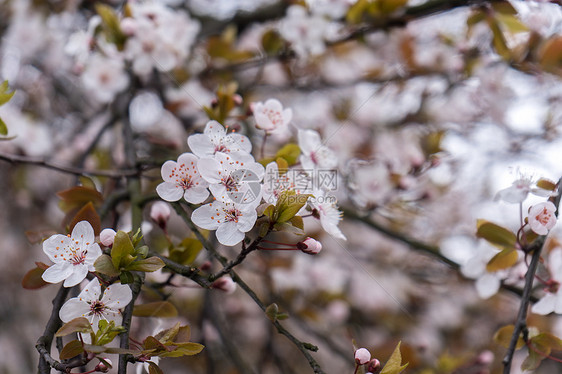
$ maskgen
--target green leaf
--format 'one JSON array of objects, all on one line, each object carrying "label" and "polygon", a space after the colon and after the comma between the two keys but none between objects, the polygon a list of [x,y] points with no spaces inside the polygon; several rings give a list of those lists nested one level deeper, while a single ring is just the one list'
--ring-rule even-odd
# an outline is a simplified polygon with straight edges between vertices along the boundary
[{"label": "green leaf", "polygon": [[180,330],[180,323],[178,322],[171,328],[162,331],[155,335],[155,338],[162,343],[165,344],[172,342],[176,337]]},{"label": "green leaf", "polygon": [[544,178],[540,178],[536,183],[536,185],[537,187],[548,191],[552,191],[556,190],[557,184],[554,182]]},{"label": "green leaf", "polygon": [[403,8],[408,2],[408,0],[379,0],[378,3],[378,7],[383,14],[389,14],[394,12],[401,8]]},{"label": "green leaf", "polygon": [[513,15],[517,14],[517,10],[507,1],[501,1],[499,2],[493,2],[491,5],[495,12],[504,15]]},{"label": "green leaf", "polygon": [[277,320],[277,316],[279,311],[278,305],[276,303],[272,303],[265,309],[265,313],[268,319],[269,319],[273,322],[275,322]]},{"label": "green leaf", "polygon": [[190,326],[186,325],[184,326],[180,326],[180,327],[177,334],[174,338],[174,342],[177,343],[185,343],[189,342],[191,335],[191,331]]},{"label": "green leaf", "polygon": [[[499,329],[494,335],[493,340],[498,344],[506,348],[509,348],[510,343],[514,330],[514,325],[507,325]],[[521,333],[516,344],[516,349],[519,349],[525,345],[525,343],[522,338]]]},{"label": "green leaf", "polygon": [[42,279],[42,275],[46,269],[40,268],[42,267],[37,266],[26,273],[23,278],[21,283],[23,288],[26,289],[32,290],[41,288],[49,284]]},{"label": "green leaf", "polygon": [[7,126],[4,121],[0,118],[0,135],[5,136],[8,134],[8,130]]},{"label": "green leaf", "polygon": [[496,18],[504,28],[508,31],[512,33],[516,33],[525,32],[529,31],[529,28],[516,17],[517,16],[507,14],[503,14],[499,13],[501,14],[496,14]]},{"label": "green leaf", "polygon": [[109,255],[104,254],[97,258],[95,262],[94,263],[95,270],[99,273],[104,274],[111,277],[117,276],[121,273],[117,270],[116,270],[113,264],[112,259]]},{"label": "green leaf", "polygon": [[304,230],[294,226],[290,223],[288,222],[284,222],[282,223],[275,223],[273,227],[275,231],[289,232],[293,234],[302,236],[306,234]]},{"label": "green leaf", "polygon": [[130,284],[134,282],[134,278],[133,274],[129,271],[124,271],[119,275],[120,281],[123,284]]},{"label": "green leaf", "polygon": [[509,248],[515,248],[517,240],[516,235],[508,229],[493,223],[485,220],[479,219],[477,222],[477,229],[476,236],[480,238],[484,239],[493,244],[497,246]]},{"label": "green leaf", "polygon": [[285,47],[285,42],[278,32],[274,29],[270,29],[263,34],[261,40],[261,44],[265,52],[269,55],[276,55]]},{"label": "green leaf", "polygon": [[133,271],[152,272],[159,270],[165,266],[164,262],[159,258],[155,256],[146,259],[134,261],[124,268],[129,271]]},{"label": "green leaf", "polygon": [[168,351],[168,347],[167,347],[160,341],[154,337],[152,336],[148,336],[143,342],[143,348],[149,350],[154,349],[157,351]]},{"label": "green leaf", "polygon": [[185,265],[189,265],[193,263],[201,251],[203,247],[202,243],[198,239],[188,237],[188,238],[183,239],[181,243],[177,246],[170,249],[170,253],[168,257],[173,261],[180,264]]},{"label": "green leaf", "polygon": [[147,362],[149,365],[149,374],[164,374],[163,372],[158,365],[151,361],[147,361]]},{"label": "green leaf", "polygon": [[95,343],[98,345],[104,345],[109,343],[114,340],[117,335],[126,331],[125,327],[121,326],[116,326],[114,321],[109,322],[103,319],[98,322],[98,330],[96,333]]},{"label": "green leaf", "polygon": [[402,365],[402,359],[400,349],[401,342],[399,342],[396,347],[394,351],[382,370],[380,374],[397,374],[403,371],[408,365],[408,363]]},{"label": "green leaf", "polygon": [[171,351],[158,354],[159,357],[177,357],[194,355],[200,353],[205,347],[199,343],[189,342],[185,343],[178,344],[177,348]]},{"label": "green leaf", "polygon": [[497,20],[493,16],[489,15],[486,20],[491,31],[493,36],[492,43],[495,49],[496,53],[502,57],[503,59],[507,61],[511,60],[511,52],[508,46],[504,36],[500,28]]},{"label": "green leaf", "polygon": [[74,357],[84,352],[84,348],[82,344],[79,340],[72,340],[65,345],[61,351],[58,357],[62,360],[69,359]]},{"label": "green leaf", "polygon": [[[4,81],[0,86],[0,106],[6,103],[12,98],[15,93],[15,90],[11,92],[7,92],[10,90],[9,89],[8,81]],[[5,135],[7,134],[3,134],[1,135]]]},{"label": "green leaf", "polygon": [[295,215],[307,202],[309,197],[313,195],[309,194],[298,194],[294,191],[282,191],[279,196],[276,206],[276,217],[275,222],[280,223],[286,222],[292,219]]},{"label": "green leaf", "polygon": [[72,333],[78,332],[83,333],[89,333],[93,332],[92,328],[88,319],[82,317],[78,317],[66,323],[55,333],[55,337],[60,337],[68,335]]},{"label": "green leaf", "polygon": [[521,370],[526,371],[533,371],[538,368],[538,367],[542,361],[545,357],[542,356],[536,352],[531,349],[528,350],[528,355],[524,360],[521,366]]},{"label": "green leaf", "polygon": [[111,251],[111,256],[113,264],[115,269],[121,269],[121,267],[125,267],[135,259],[131,256],[134,252],[134,247],[128,234],[123,231],[118,231],[116,234],[113,245]]},{"label": "green leaf", "polygon": [[115,347],[103,347],[106,349],[104,350],[106,353],[113,354],[129,354],[136,355],[140,352],[138,350],[128,349],[119,348]]},{"label": "green leaf", "polygon": [[159,302],[146,303],[148,304],[135,305],[133,311],[133,316],[142,317],[159,317],[163,318],[168,317],[176,317],[178,314],[178,312],[174,305],[167,301],[157,301]]},{"label": "green leaf", "polygon": [[[297,144],[291,143],[289,143],[282,147],[276,154],[276,158],[281,158],[283,159],[287,162],[288,166],[292,166],[296,163],[301,152],[300,148]],[[279,168],[282,169],[284,168]]]},{"label": "green leaf", "polygon": [[518,254],[516,250],[512,248],[507,248],[496,254],[487,264],[485,269],[489,272],[494,272],[505,269],[509,268],[516,264],[518,260]]},{"label": "green leaf", "polygon": [[121,30],[119,18],[117,14],[113,8],[109,6],[99,3],[95,5],[96,11],[102,20],[102,25],[108,41],[115,44],[120,48],[122,48],[127,38],[125,34]]},{"label": "green leaf", "polygon": [[529,339],[534,343],[543,347],[547,347],[552,350],[562,351],[562,340],[554,335],[549,333],[543,332]]}]

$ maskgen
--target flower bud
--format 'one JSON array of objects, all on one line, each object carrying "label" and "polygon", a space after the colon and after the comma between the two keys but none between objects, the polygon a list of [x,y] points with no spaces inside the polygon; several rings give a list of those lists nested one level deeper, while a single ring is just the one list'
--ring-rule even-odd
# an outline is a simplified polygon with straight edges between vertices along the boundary
[{"label": "flower bud", "polygon": [[371,355],[369,351],[365,348],[360,348],[355,351],[355,362],[359,365],[363,365],[369,362],[371,358]]},{"label": "flower bud", "polygon": [[303,252],[312,255],[318,254],[321,250],[322,248],[322,244],[318,241],[310,237],[309,237],[304,240],[304,241],[297,243],[297,248]]},{"label": "flower bud", "polygon": [[102,230],[100,234],[100,243],[107,247],[111,247],[113,244],[116,233],[113,229],[107,228],[103,230]]},{"label": "flower bud", "polygon": [[154,203],[151,207],[150,214],[150,218],[156,223],[157,223],[160,228],[165,231],[167,222],[170,216],[171,212],[168,204],[162,201]]},{"label": "flower bud", "polygon": [[233,294],[236,289],[236,283],[229,277],[222,277],[212,283],[211,286],[213,289],[217,289],[225,292],[228,294]]},{"label": "flower bud", "polygon": [[381,370],[381,364],[379,360],[375,358],[374,358],[370,360],[367,365],[367,371],[372,373],[375,374],[380,372]]}]

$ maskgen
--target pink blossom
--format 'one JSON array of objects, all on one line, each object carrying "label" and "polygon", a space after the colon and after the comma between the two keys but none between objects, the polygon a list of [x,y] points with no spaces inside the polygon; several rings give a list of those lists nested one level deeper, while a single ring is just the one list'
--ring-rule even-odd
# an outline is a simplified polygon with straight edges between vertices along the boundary
[{"label": "pink blossom", "polygon": [[222,277],[212,283],[212,288],[217,289],[223,291],[227,294],[233,294],[236,289],[236,283],[229,277]]},{"label": "pink blossom", "polygon": [[556,223],[556,218],[555,213],[556,209],[555,205],[551,202],[543,202],[545,203],[540,203],[533,206],[529,209],[529,223],[532,230],[539,235],[546,235],[548,231],[552,229]]},{"label": "pink blossom", "polygon": [[162,228],[165,228],[171,213],[169,205],[164,202],[160,201],[155,203],[151,206],[150,214],[150,218],[155,222]]},{"label": "pink blossom", "polygon": [[256,127],[267,132],[271,132],[287,126],[291,120],[292,116],[292,111],[290,108],[284,109],[281,103],[275,99],[269,99],[264,103],[260,102],[254,103],[253,108],[254,116],[256,123]]}]

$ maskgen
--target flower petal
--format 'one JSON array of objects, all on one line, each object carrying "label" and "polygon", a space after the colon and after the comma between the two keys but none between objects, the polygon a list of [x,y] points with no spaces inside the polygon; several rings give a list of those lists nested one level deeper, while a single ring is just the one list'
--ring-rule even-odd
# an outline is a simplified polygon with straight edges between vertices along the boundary
[{"label": "flower petal", "polygon": [[88,221],[79,221],[74,227],[71,235],[71,239],[78,243],[76,248],[80,248],[84,249],[94,242],[95,238],[94,231],[91,225]]},{"label": "flower petal", "polygon": [[476,288],[478,293],[481,298],[486,299],[492,296],[498,292],[500,285],[500,279],[493,274],[486,273],[480,277],[476,282]]},{"label": "flower petal", "polygon": [[125,307],[131,302],[132,298],[132,292],[129,286],[117,283],[115,283],[107,287],[101,300],[105,307],[117,310],[121,309]]},{"label": "flower petal", "polygon": [[49,283],[58,283],[64,280],[68,277],[72,275],[73,271],[73,265],[68,262],[60,262],[51,266],[47,269],[45,271],[42,275],[43,280]]},{"label": "flower petal", "polygon": [[189,136],[187,141],[190,149],[196,155],[200,157],[207,157],[212,156],[215,152],[215,146],[207,135],[203,134],[194,134]]},{"label": "flower petal", "polygon": [[156,189],[157,194],[164,200],[167,201],[172,202],[180,200],[184,193],[183,188],[179,187],[175,183],[167,182],[163,182],[157,186]]},{"label": "flower petal", "polygon": [[211,203],[202,206],[193,211],[191,218],[194,224],[201,228],[209,230],[216,230],[219,226],[218,222],[219,214],[218,216],[219,211],[215,208],[220,204],[218,203]]},{"label": "flower petal", "polygon": [[188,202],[194,204],[199,204],[205,201],[209,196],[209,190],[205,187],[201,187],[197,186],[199,187],[193,187],[186,190],[184,194],[184,199]]},{"label": "flower petal", "polygon": [[535,303],[531,309],[533,313],[541,315],[545,315],[549,314],[554,311],[557,303],[557,299],[556,294],[548,293],[536,303]]},{"label": "flower petal", "polygon": [[175,161],[169,160],[162,165],[161,172],[162,179],[166,182],[171,182],[175,184],[176,180],[175,176],[175,172],[177,168],[177,164]]},{"label": "flower petal", "polygon": [[224,171],[219,162],[214,159],[210,158],[201,158],[198,162],[197,167],[199,172],[203,179],[212,184],[217,184],[221,182],[221,175]]},{"label": "flower petal", "polygon": [[43,251],[49,258],[52,262],[56,263],[64,261],[61,255],[66,247],[70,246],[71,242],[70,238],[64,235],[57,234],[50,237],[43,242]]},{"label": "flower petal", "polygon": [[216,236],[218,240],[221,244],[229,246],[233,246],[239,243],[244,239],[245,235],[243,232],[239,231],[235,222],[227,222],[220,225],[216,232]]},{"label": "flower petal", "polygon": [[64,283],[64,287],[72,287],[78,284],[83,280],[85,279],[88,273],[88,266],[84,264],[79,264],[81,265],[70,265],[73,267],[71,275],[67,277]]},{"label": "flower petal", "polygon": [[59,314],[60,319],[64,322],[68,322],[73,319],[80,317],[87,317],[89,320],[90,309],[89,305],[85,302],[77,297],[68,300],[60,309]]}]

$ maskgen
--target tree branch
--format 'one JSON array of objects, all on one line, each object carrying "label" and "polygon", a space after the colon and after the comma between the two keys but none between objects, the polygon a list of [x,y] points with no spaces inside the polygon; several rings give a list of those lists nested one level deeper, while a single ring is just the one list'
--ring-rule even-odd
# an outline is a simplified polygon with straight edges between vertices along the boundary
[{"label": "tree branch", "polygon": [[48,321],[43,334],[37,341],[35,346],[40,355],[38,370],[39,374],[49,374],[52,368],[64,372],[68,372],[71,368],[81,366],[83,363],[75,363],[75,362],[63,364],[53,359],[50,353],[50,351],[54,335],[61,326],[62,322],[59,317],[59,311],[65,301],[70,289],[63,286],[61,286],[57,294],[53,300],[53,307],[51,315]]},{"label": "tree branch", "polygon": [[[135,302],[141,290],[145,275],[142,271],[134,274],[134,281],[131,286],[132,294],[132,299],[130,303],[126,306],[123,312],[123,318],[122,325],[126,330],[120,334],[120,348],[127,349],[129,348],[129,338],[131,323],[133,312]],[[127,364],[131,355],[119,354],[118,371],[119,374],[126,374],[127,370]]]},{"label": "tree branch", "polygon": [[58,171],[63,173],[80,176],[94,176],[107,177],[113,179],[119,179],[125,177],[137,176],[140,174],[140,170],[133,169],[111,170],[90,170],[69,166],[56,164],[43,159],[17,155],[11,155],[0,153],[0,160],[13,164],[24,164],[37,166]]}]

